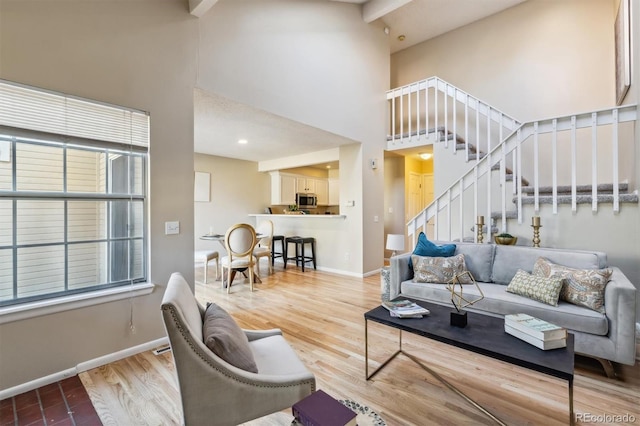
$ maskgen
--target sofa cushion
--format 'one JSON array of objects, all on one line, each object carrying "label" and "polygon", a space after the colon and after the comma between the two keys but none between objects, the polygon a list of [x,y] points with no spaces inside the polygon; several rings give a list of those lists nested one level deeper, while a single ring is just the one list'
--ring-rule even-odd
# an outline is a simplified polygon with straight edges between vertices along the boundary
[{"label": "sofa cushion", "polygon": [[[560,300],[557,307],[507,292],[504,285],[484,282],[477,282],[485,297],[464,310],[476,311],[491,315],[498,315],[502,316],[508,314],[525,313],[572,330],[606,337],[609,331],[609,321],[605,315],[592,310],[565,302]],[[401,283],[401,297],[408,297],[448,306],[454,310],[451,300],[451,291],[441,284],[415,283],[409,280]],[[464,295],[475,298],[481,295],[475,286],[464,286]]]},{"label": "sofa cushion", "polygon": [[561,289],[562,289],[563,279],[559,278],[548,278],[530,274],[522,270],[518,270],[506,289],[506,291],[545,303],[553,306],[557,306]]},{"label": "sofa cushion", "polygon": [[413,281],[424,283],[440,283],[442,284],[450,282],[453,278],[466,270],[465,261],[465,256],[461,254],[449,257],[433,257],[419,256],[415,254],[411,256],[414,267],[414,274]]},{"label": "sofa cushion", "polygon": [[252,340],[249,345],[258,369],[262,375],[278,375],[307,374],[308,370],[299,358],[296,353],[282,335],[274,335],[268,337]]},{"label": "sofa cushion", "polygon": [[218,356],[230,364],[236,367],[250,372],[257,373],[258,369],[246,335],[234,320],[224,309],[213,303],[209,303],[204,315],[203,326],[203,337],[205,345]]},{"label": "sofa cushion", "polygon": [[460,243],[456,243],[455,255],[464,254],[466,267],[476,280],[476,281],[487,282],[491,282],[491,276],[495,244]]},{"label": "sofa cushion", "polygon": [[[455,252],[456,246],[455,244],[450,244],[438,245],[428,240],[424,232],[421,232],[418,237],[418,240],[414,249],[413,254],[421,256],[438,257],[448,257],[453,256]],[[409,267],[413,268],[411,257],[409,260]]]},{"label": "sofa cushion", "polygon": [[505,285],[509,283],[519,268],[530,273],[538,257],[544,257],[555,263],[574,268],[585,269],[597,269],[606,267],[606,255],[600,252],[574,251],[570,251],[557,249],[496,245],[491,278],[491,282]]},{"label": "sofa cushion", "polygon": [[536,262],[533,269],[533,274],[546,277],[559,278],[563,278],[563,286],[559,297],[564,301],[589,308],[601,313],[605,313],[604,300],[605,288],[613,272],[609,269],[579,269],[571,268],[553,263],[547,259],[540,257]]}]

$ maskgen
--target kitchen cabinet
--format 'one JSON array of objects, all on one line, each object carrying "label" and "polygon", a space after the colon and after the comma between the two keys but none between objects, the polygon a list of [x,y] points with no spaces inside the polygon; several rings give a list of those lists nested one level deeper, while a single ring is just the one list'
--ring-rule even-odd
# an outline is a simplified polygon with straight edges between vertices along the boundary
[{"label": "kitchen cabinet", "polygon": [[313,178],[303,177],[297,177],[296,180],[297,192],[302,193],[316,193],[316,185],[317,179]]},{"label": "kitchen cabinet", "polygon": [[295,197],[297,190],[297,176],[285,174],[276,171],[274,172],[270,172],[271,178],[271,205],[290,205],[296,203]]},{"label": "kitchen cabinet", "polygon": [[329,205],[329,182],[325,179],[317,179],[315,182],[315,192],[317,196],[317,204],[320,206]]},{"label": "kitchen cabinet", "polygon": [[339,205],[340,203],[339,183],[339,179],[328,179],[328,205]]}]

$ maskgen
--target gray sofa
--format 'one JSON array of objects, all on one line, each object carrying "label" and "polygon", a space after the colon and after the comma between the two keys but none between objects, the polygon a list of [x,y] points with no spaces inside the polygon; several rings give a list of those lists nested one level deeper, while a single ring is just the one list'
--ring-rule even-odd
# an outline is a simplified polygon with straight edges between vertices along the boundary
[{"label": "gray sofa", "polygon": [[[583,251],[455,242],[456,246],[455,254],[464,254],[467,269],[472,273],[483,292],[484,298],[466,309],[502,316],[515,313],[526,313],[564,327],[575,335],[575,352],[600,360],[610,376],[614,372],[609,361],[633,365],[635,361],[636,288],[618,268],[607,265],[606,253]],[[611,278],[605,289],[605,313],[599,313],[593,310],[561,301],[556,307],[508,292],[505,288],[519,269],[531,272],[538,257],[544,257],[552,262],[574,268],[587,269],[599,269],[607,267],[613,271]],[[443,284],[412,282],[413,272],[409,266],[410,252],[390,258],[390,298],[407,297],[451,306],[451,294]],[[464,295],[479,295],[475,286],[464,286]],[[447,242],[436,242],[441,245]]]}]

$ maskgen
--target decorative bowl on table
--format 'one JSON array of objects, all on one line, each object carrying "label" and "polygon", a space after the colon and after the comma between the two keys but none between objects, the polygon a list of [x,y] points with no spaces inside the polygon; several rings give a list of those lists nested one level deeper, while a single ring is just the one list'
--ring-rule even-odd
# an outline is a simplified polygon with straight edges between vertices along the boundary
[{"label": "decorative bowl on table", "polygon": [[503,245],[515,245],[517,241],[517,237],[515,237],[509,234],[503,233],[498,235],[494,236],[494,240],[496,244]]}]

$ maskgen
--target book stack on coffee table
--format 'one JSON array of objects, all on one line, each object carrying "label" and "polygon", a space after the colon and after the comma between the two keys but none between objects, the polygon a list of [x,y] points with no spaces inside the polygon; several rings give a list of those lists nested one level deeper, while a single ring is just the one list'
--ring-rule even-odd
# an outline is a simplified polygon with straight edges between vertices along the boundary
[{"label": "book stack on coffee table", "polygon": [[293,405],[292,412],[298,423],[304,426],[356,426],[356,413],[320,389],[300,401]]},{"label": "book stack on coffee table", "polygon": [[566,347],[567,329],[526,314],[520,314],[515,314],[505,315],[505,332],[529,343],[541,349],[546,350]]}]

